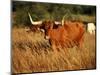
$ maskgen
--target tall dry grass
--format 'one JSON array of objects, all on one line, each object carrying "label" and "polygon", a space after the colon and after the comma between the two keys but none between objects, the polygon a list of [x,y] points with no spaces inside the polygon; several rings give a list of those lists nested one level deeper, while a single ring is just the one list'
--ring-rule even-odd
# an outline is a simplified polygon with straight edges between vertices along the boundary
[{"label": "tall dry grass", "polygon": [[15,73],[23,73],[40,72],[57,71],[71,70],[94,69],[96,68],[96,55],[95,35],[91,35],[87,33],[85,34],[85,38],[84,42],[83,47],[84,48],[80,49],[77,47],[76,46],[72,48],[68,48],[62,49],[61,50],[56,52],[52,50],[52,49],[47,40],[44,39],[44,37],[43,33],[28,33],[22,28],[13,28],[12,31],[12,72]]}]

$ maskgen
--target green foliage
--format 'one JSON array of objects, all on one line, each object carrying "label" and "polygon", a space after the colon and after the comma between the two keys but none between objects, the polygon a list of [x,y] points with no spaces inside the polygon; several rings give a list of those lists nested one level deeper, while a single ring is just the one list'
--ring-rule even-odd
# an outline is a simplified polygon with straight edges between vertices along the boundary
[{"label": "green foliage", "polygon": [[[85,5],[87,6],[82,5],[78,5],[66,4],[59,4],[49,3],[29,2],[13,1],[12,4],[13,4],[12,8],[12,12],[15,13],[15,17],[13,19],[14,23],[13,21],[14,24],[12,25],[29,25],[31,24],[29,19],[28,12],[31,14],[32,18],[34,21],[41,20],[45,20],[49,19],[52,20],[56,20],[61,21],[64,16],[66,17],[63,19],[72,20],[81,20],[82,16],[83,15],[87,15],[87,17],[90,16],[95,16],[96,12],[96,7],[94,6],[89,6]],[[81,17],[79,16],[80,14],[81,16]],[[86,17],[85,18],[86,20]]]}]

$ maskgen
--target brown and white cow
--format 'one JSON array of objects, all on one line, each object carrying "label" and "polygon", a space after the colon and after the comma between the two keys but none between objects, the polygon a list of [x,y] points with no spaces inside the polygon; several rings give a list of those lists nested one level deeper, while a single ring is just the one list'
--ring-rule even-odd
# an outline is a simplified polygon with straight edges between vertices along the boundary
[{"label": "brown and white cow", "polygon": [[43,22],[45,34],[45,39],[49,40],[49,41],[51,45],[54,50],[60,47],[73,47],[75,45],[79,46],[80,47],[81,47],[83,40],[84,31],[84,27],[82,26],[84,26],[83,23],[79,22],[74,22],[68,21],[67,23],[67,20],[64,24],[63,22],[64,25],[60,24],[61,25],[55,25],[55,22],[51,21],[46,21],[44,22]]}]

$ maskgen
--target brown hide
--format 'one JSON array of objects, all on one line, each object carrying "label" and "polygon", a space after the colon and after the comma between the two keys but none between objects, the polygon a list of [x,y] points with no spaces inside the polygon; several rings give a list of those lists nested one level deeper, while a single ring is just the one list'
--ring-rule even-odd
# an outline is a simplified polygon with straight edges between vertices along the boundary
[{"label": "brown hide", "polygon": [[55,28],[54,25],[55,24],[51,21],[47,21],[47,23],[46,21],[44,25],[45,33],[45,37],[49,37],[45,39],[48,39],[49,40],[51,45],[53,49],[55,49],[63,47],[68,47],[66,48],[72,47],[76,45],[80,47],[81,47],[81,46],[83,42],[84,37],[83,39],[84,29],[84,27],[82,23],[80,22],[73,22],[69,21],[63,24],[65,25],[61,26],[61,25]]}]

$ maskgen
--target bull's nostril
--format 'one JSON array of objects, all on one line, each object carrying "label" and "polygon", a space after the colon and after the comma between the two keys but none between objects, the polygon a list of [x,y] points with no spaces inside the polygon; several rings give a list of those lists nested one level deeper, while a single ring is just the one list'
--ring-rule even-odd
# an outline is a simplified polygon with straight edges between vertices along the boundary
[{"label": "bull's nostril", "polygon": [[51,38],[49,36],[45,36],[45,39],[49,40]]}]

